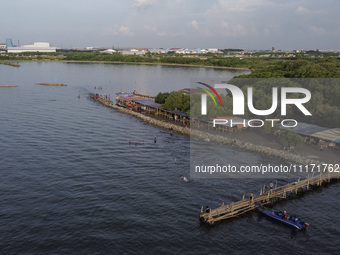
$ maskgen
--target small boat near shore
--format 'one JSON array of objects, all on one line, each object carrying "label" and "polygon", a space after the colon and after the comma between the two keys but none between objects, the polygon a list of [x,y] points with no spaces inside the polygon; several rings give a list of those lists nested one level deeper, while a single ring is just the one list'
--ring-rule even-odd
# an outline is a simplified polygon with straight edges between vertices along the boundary
[{"label": "small boat near shore", "polygon": [[296,229],[302,229],[308,226],[310,225],[307,223],[306,223],[295,216],[291,216],[285,213],[287,212],[283,211],[280,211],[272,210],[264,208],[259,208],[258,211],[263,214],[271,218],[284,224],[292,227]]}]

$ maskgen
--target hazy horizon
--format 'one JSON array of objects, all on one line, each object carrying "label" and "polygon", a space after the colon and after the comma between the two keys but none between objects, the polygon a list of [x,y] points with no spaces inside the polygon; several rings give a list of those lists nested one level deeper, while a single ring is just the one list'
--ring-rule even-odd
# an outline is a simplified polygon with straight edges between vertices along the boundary
[{"label": "hazy horizon", "polygon": [[333,0],[320,1],[316,0],[289,0],[285,1],[271,0],[171,0],[132,0],[128,1],[90,0],[51,1],[35,0],[28,1],[22,0],[2,2],[2,17],[1,42],[5,42],[5,38],[12,38],[15,45],[19,39],[21,45],[28,44],[39,41],[45,41],[59,48],[93,47],[122,48],[132,47],[159,48],[181,47],[190,48],[216,48],[269,49],[273,47],[284,50],[303,49],[337,50],[340,39],[340,21],[338,13],[340,2]]}]

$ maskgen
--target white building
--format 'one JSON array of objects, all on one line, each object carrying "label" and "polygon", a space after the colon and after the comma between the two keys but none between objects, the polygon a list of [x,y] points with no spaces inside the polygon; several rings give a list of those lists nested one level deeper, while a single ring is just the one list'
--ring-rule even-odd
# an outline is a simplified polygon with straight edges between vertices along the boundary
[{"label": "white building", "polygon": [[148,52],[149,52],[147,48],[132,48],[134,49],[124,50],[120,52],[124,55],[144,55]]},{"label": "white building", "polygon": [[50,47],[49,43],[47,42],[36,42],[32,45],[23,45],[20,47],[8,47],[7,50],[8,53],[14,53],[31,52],[56,52],[56,47]]},{"label": "white building", "polygon": [[214,53],[218,53],[219,52],[217,48],[210,48],[206,49],[208,51],[206,52]]},{"label": "white building", "polygon": [[100,53],[104,53],[111,54],[118,52],[117,51],[113,49],[105,49],[107,50],[100,51]]}]

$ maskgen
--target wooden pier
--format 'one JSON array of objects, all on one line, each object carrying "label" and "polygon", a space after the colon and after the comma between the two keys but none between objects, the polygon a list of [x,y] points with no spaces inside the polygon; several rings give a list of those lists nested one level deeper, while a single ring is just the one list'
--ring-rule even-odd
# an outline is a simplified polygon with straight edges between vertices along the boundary
[{"label": "wooden pier", "polygon": [[221,206],[215,209],[209,208],[205,210],[202,206],[199,218],[201,223],[206,223],[212,225],[216,222],[238,216],[250,211],[255,210],[259,206],[260,206],[276,202],[282,199],[296,195],[300,191],[308,191],[311,187],[316,186],[321,186],[334,180],[338,180],[340,177],[340,173],[338,168],[336,172],[326,172],[316,176],[309,177],[305,179],[294,182],[280,187],[276,187],[266,192],[265,187],[260,190],[260,196],[254,196],[251,198],[245,198],[245,195],[243,195],[243,199],[237,202],[232,203],[227,205],[222,204]]}]

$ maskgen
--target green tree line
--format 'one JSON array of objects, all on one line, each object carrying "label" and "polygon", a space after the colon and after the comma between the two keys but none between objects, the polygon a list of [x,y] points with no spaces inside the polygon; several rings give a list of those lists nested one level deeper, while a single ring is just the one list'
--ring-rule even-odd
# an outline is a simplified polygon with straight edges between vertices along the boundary
[{"label": "green tree line", "polygon": [[[266,116],[262,116],[263,118],[282,119],[281,106],[281,87],[299,87],[308,89],[311,93],[311,99],[303,105],[313,116],[305,116],[297,106],[288,104],[285,119],[295,119],[300,122],[304,122],[321,126],[333,128],[340,127],[340,106],[339,102],[340,94],[340,79],[325,79],[327,78],[309,79],[284,78],[276,79],[235,78],[227,82],[241,88],[245,97],[245,105],[247,105],[248,87],[253,87],[253,96],[252,96],[254,108],[260,110],[266,110],[271,108],[273,101],[273,87],[278,88],[278,98],[277,109],[273,114]],[[231,94],[225,95],[220,95],[222,101],[223,107],[218,104],[216,106],[212,99],[208,96],[207,105],[207,113],[206,117],[218,117],[233,116],[232,111],[233,107],[232,102],[233,100]],[[201,116],[201,104],[200,95],[191,95],[191,116]],[[251,113],[247,107],[245,107],[245,115],[239,117],[246,118],[257,118],[259,117]],[[306,96],[304,94],[294,93],[288,93],[287,98],[301,98]]]}]

